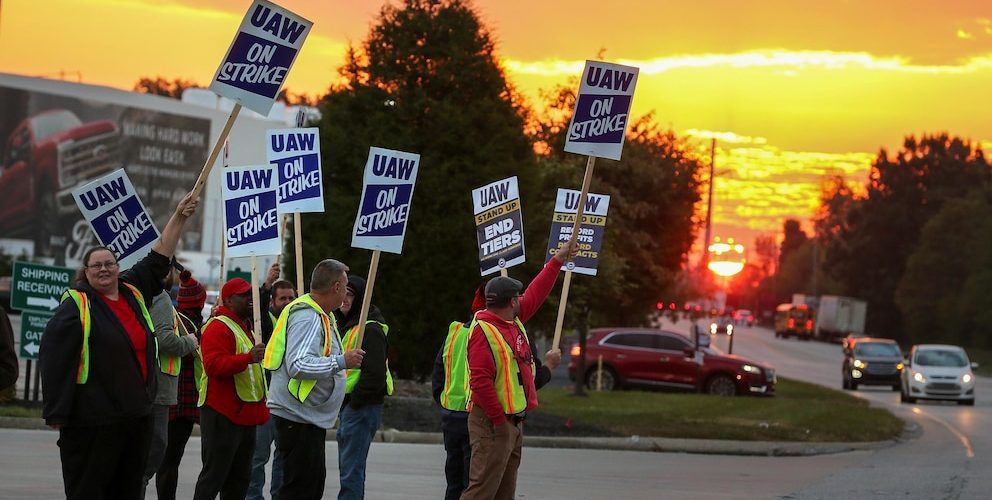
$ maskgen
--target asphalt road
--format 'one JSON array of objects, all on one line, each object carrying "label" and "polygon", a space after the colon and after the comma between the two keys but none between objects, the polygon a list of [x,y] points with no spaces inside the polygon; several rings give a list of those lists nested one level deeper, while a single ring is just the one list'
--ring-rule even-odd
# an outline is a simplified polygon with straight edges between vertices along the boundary
[{"label": "asphalt road", "polygon": [[[936,403],[899,404],[898,394],[884,389],[869,389],[852,393],[890,409],[921,430],[917,438],[880,450],[811,457],[750,457],[588,450],[525,448],[517,498],[564,499],[589,498],[774,498],[807,499],[833,498],[988,499],[992,490],[992,420],[989,409],[992,398],[992,380],[980,379],[975,408]],[[0,498],[7,500],[57,498],[61,493],[61,478],[55,432],[0,429]],[[441,498],[443,489],[443,449],[436,445],[375,443],[369,456],[368,498]],[[734,347],[738,354],[772,362],[780,375],[839,388],[841,353],[838,345],[775,339],[769,329],[739,328]],[[179,498],[190,498],[200,466],[200,440],[191,438],[181,472]],[[326,496],[332,497],[338,486],[336,474],[336,445],[328,442]],[[688,322],[663,327],[687,331]],[[716,339],[717,345],[724,345],[726,337]],[[20,318],[13,316],[16,333]],[[555,379],[562,380],[561,368]],[[148,498],[156,498],[150,489]]]},{"label": "asphalt road", "polygon": [[[900,403],[899,394],[886,387],[868,387],[850,393],[890,410],[923,431],[919,437],[865,456],[853,457],[849,465],[795,491],[787,498],[923,498],[946,499],[965,498],[983,499],[992,497],[992,401],[992,380],[980,377],[976,389],[976,406],[969,407],[943,402]],[[809,341],[776,339],[771,330],[759,327],[735,329],[734,352],[746,357],[767,361],[775,365],[778,375],[840,389],[841,385],[841,367],[843,356],[839,345]],[[720,335],[716,339],[716,345],[726,350],[728,337]],[[688,321],[673,326],[677,330],[688,331]]]}]

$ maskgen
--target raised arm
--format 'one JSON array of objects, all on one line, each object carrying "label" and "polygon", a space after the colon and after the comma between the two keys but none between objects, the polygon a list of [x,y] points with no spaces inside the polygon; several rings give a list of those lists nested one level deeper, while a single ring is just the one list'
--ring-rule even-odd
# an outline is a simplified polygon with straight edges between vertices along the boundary
[{"label": "raised arm", "polygon": [[186,222],[192,215],[197,207],[199,202],[199,198],[193,198],[191,191],[185,195],[179,203],[162,232],[161,237],[153,248],[154,251],[170,259],[175,253],[179,238]]}]

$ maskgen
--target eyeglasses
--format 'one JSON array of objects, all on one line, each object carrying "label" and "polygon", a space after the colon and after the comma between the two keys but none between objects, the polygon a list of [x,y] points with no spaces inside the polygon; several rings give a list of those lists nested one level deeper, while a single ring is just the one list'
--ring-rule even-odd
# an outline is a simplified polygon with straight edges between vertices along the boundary
[{"label": "eyeglasses", "polygon": [[104,268],[108,270],[112,270],[117,269],[119,265],[118,262],[108,261],[107,262],[95,263],[85,267],[94,271],[98,271]]}]

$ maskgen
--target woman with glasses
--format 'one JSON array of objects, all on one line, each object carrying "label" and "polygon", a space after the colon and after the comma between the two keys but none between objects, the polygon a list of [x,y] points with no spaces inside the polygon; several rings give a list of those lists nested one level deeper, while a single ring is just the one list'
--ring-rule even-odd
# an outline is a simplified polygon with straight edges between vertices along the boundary
[{"label": "woman with glasses", "polygon": [[180,202],[149,254],[131,268],[121,272],[115,255],[106,247],[95,247],[86,252],[74,286],[63,295],[62,302],[43,332],[39,357],[44,396],[43,416],[48,425],[59,431],[59,445],[66,498],[70,499],[139,498],[151,438],[151,410],[159,367],[153,325],[147,309],[153,299],[163,288],[163,277],[169,273],[172,259],[184,224],[195,211],[198,201],[188,193]]}]

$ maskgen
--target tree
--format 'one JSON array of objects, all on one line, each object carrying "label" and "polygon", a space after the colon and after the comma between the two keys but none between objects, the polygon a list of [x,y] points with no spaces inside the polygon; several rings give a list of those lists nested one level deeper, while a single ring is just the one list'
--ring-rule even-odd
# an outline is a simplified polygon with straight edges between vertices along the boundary
[{"label": "tree", "polygon": [[914,342],[946,342],[986,348],[992,347],[992,339],[985,332],[992,319],[992,295],[988,294],[992,281],[992,193],[977,193],[965,199],[951,200],[923,227],[918,248],[909,258],[896,292],[896,301],[903,316],[909,338]]},{"label": "tree", "polygon": [[177,99],[181,99],[183,91],[188,88],[202,88],[202,86],[191,80],[186,80],[181,78],[177,78],[170,80],[160,76],[153,77],[141,77],[135,84],[133,90],[139,92],[169,97]]},{"label": "tree", "polygon": [[361,46],[349,48],[341,73],[346,82],[334,88],[322,99],[321,140],[326,213],[303,215],[304,257],[308,270],[320,259],[332,257],[347,263],[354,274],[367,275],[371,252],[350,247],[350,236],[362,188],[362,175],[370,145],[422,154],[402,255],[382,254],[372,301],[381,307],[390,325],[389,341],[396,354],[391,365],[402,376],[423,376],[429,373],[450,321],[467,320],[474,290],[481,281],[470,190],[513,174],[518,176],[524,211],[528,264],[510,274],[527,281],[544,262],[540,234],[547,225],[537,223],[551,215],[534,213],[539,177],[530,140],[524,133],[527,112],[499,65],[493,38],[468,3],[458,0],[406,0],[398,6],[384,5]]},{"label": "tree", "polygon": [[839,194],[837,212],[823,218],[827,222],[819,234],[826,238],[826,270],[842,284],[845,294],[866,299],[869,304],[866,329],[872,333],[903,336],[902,319],[895,301],[895,292],[905,269],[907,260],[917,247],[921,229],[933,215],[939,212],[946,201],[965,197],[969,191],[976,189],[988,190],[992,174],[981,150],[973,147],[969,142],[943,134],[917,138],[908,136],[900,151],[891,156],[883,149],[872,164],[864,198],[843,201],[845,194]]}]

